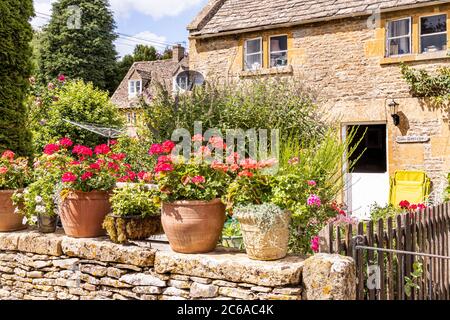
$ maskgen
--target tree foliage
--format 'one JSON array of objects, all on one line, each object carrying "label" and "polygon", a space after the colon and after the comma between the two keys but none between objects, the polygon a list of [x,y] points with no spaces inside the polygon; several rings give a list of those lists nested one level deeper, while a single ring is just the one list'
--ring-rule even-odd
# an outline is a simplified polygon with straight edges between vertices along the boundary
[{"label": "tree foliage", "polygon": [[209,83],[203,86],[196,86],[192,93],[174,96],[171,91],[160,85],[155,90],[154,100],[149,104],[142,103],[144,114],[144,121],[150,135],[155,142],[170,138],[174,130],[180,128],[188,129],[192,134],[194,129],[194,122],[198,121],[202,122],[204,130],[215,128],[223,130],[232,129],[280,129],[281,138],[295,135],[299,140],[308,141],[322,135],[326,130],[327,126],[323,121],[311,91],[298,82],[279,79],[272,81],[255,80],[244,84],[217,85]]},{"label": "tree foliage", "polygon": [[88,123],[110,127],[121,127],[123,124],[123,120],[117,108],[110,102],[108,93],[95,88],[92,83],[86,83],[81,80],[76,81],[69,81],[63,85],[50,90],[51,94],[45,94],[52,97],[51,102],[47,104],[45,103],[34,105],[34,116],[31,125],[33,128],[35,148],[36,151],[41,151],[46,144],[56,139],[63,137],[71,138],[75,143],[90,146],[106,143],[106,139],[96,134],[74,126],[64,121],[66,119],[80,123]]},{"label": "tree foliage", "polygon": [[30,59],[32,50],[30,44],[33,35],[31,26],[29,22],[30,18],[34,15],[33,4],[32,0],[1,0],[0,5],[0,108],[0,150],[10,149],[21,155],[28,155],[30,151],[31,141],[31,136],[29,131],[26,127],[27,110],[24,102],[28,86],[28,79],[31,73],[32,64]]},{"label": "tree foliage", "polygon": [[[78,78],[93,84],[103,90],[114,91],[116,83],[116,61],[117,53],[113,43],[116,39],[114,18],[109,6],[109,2],[105,0],[58,0],[53,5],[52,16],[50,22],[44,29],[40,66],[40,71],[43,82],[47,82],[56,77],[61,73],[73,79]],[[78,25],[78,16],[80,24]]]}]

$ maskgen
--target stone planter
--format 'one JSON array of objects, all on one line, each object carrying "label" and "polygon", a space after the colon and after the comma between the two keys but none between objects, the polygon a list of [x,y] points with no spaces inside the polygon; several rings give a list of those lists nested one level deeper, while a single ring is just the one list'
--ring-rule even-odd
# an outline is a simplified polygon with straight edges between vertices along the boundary
[{"label": "stone planter", "polygon": [[38,222],[37,220],[38,227],[38,231],[41,233],[53,233],[56,231],[58,220],[58,216],[39,215],[37,216]]},{"label": "stone planter", "polygon": [[22,230],[27,228],[27,225],[23,223],[23,215],[15,213],[15,207],[11,199],[15,191],[16,190],[0,190],[0,232],[8,232]]},{"label": "stone planter", "polygon": [[215,249],[220,237],[225,221],[225,207],[219,198],[209,202],[205,201],[178,201],[171,203],[163,203],[162,208],[162,216],[161,218],[163,227],[172,249],[176,252],[189,254],[210,252]]},{"label": "stone planter", "polygon": [[247,215],[244,217],[239,217],[238,219],[241,225],[241,229],[247,254],[250,259],[266,261],[278,260],[286,257],[288,249],[289,234],[290,212],[285,211],[283,216],[277,217],[276,222],[270,229],[262,230],[258,227],[256,221],[251,215]]},{"label": "stone planter", "polygon": [[129,217],[115,216],[110,214],[104,219],[103,226],[106,230],[108,235],[113,242],[118,243],[126,243],[130,240],[144,240],[152,236],[162,234],[163,232],[161,220],[161,216],[160,215],[143,218],[140,216],[133,216]]},{"label": "stone planter", "polygon": [[77,192],[71,192],[64,200],[61,209],[60,215],[62,224],[66,235],[77,238],[91,238],[103,236],[105,235],[105,231],[102,226],[102,224],[106,216],[111,210],[111,206],[109,202],[110,193],[101,191],[85,192],[75,191]]}]

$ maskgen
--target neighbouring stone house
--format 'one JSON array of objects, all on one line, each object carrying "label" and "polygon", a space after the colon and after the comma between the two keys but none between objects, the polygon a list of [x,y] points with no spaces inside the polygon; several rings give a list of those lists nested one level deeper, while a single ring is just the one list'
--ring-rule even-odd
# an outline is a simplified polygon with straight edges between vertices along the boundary
[{"label": "neighbouring stone house", "polygon": [[[300,78],[310,86],[319,90],[324,109],[336,118],[341,125],[343,138],[352,126],[361,125],[359,132],[369,130],[362,144],[367,151],[352,174],[347,175],[347,188],[342,197],[354,213],[367,214],[369,205],[375,203],[384,204],[388,202],[389,178],[398,170],[424,170],[433,181],[433,200],[440,201],[447,182],[446,177],[450,170],[450,132],[448,111],[433,108],[422,101],[411,96],[409,87],[401,75],[400,67],[401,63],[429,70],[450,65],[450,57],[448,53],[448,26],[450,22],[450,1],[408,0],[326,0],[319,1],[302,0],[211,0],[188,27],[190,34],[190,70],[199,72],[209,79],[228,81],[237,81],[254,77],[279,77]],[[395,125],[391,115],[394,104],[398,104],[399,125]]]},{"label": "neighbouring stone house", "polygon": [[183,83],[176,83],[177,76],[188,70],[188,65],[189,59],[186,54],[184,46],[178,45],[173,48],[173,58],[164,60],[136,62],[133,64],[125,77],[111,98],[111,101],[122,111],[126,118],[128,132],[130,136],[136,136],[141,114],[140,105],[140,100],[143,99],[147,102],[151,100],[153,95],[152,90],[152,84],[159,83],[163,85],[170,90],[184,90]]}]

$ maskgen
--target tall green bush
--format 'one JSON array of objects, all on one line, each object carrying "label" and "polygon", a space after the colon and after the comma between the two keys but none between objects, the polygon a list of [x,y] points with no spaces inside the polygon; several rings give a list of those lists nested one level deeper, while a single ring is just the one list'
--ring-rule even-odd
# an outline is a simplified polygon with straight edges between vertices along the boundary
[{"label": "tall green bush", "polygon": [[34,15],[33,4],[32,0],[1,0],[0,5],[0,114],[0,151],[10,149],[20,155],[30,155],[31,135],[26,125],[27,110],[24,102],[28,86],[28,79],[31,73],[32,64],[30,59],[32,54],[30,43],[33,35],[31,26],[29,22],[30,18]]},{"label": "tall green bush", "polygon": [[152,138],[157,142],[170,138],[173,131],[178,128],[185,128],[193,132],[195,121],[202,121],[204,129],[217,128],[222,130],[239,128],[245,130],[254,128],[261,129],[280,129],[280,134],[282,138],[294,135],[304,141],[308,141],[315,137],[322,136],[328,126],[323,122],[311,91],[298,82],[277,79],[273,81],[250,81],[245,84],[220,84],[208,83],[203,86],[196,87],[192,93],[173,96],[172,92],[159,85],[151,104],[143,103],[145,123]]},{"label": "tall green bush", "polygon": [[[94,124],[106,127],[115,127],[120,128],[123,124],[123,120],[117,108],[111,103],[107,92],[98,89],[91,83],[86,83],[81,80],[66,81],[63,85],[53,87],[53,84],[40,92],[39,103],[32,101],[34,113],[32,111],[31,125],[33,129],[33,134],[35,150],[39,152],[49,142],[62,137],[67,137],[72,139],[75,143],[91,146],[105,143],[107,139],[89,131],[77,127],[64,121],[65,119],[80,123]],[[44,97],[47,97],[46,101],[40,100]]]}]

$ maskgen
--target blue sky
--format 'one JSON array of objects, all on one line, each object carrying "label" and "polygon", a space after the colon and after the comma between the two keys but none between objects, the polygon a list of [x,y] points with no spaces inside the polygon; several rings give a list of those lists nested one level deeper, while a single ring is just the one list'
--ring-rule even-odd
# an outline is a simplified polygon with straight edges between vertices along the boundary
[{"label": "blue sky", "polygon": [[[111,7],[114,13],[117,26],[117,32],[124,34],[133,36],[134,38],[129,38],[122,36],[116,41],[116,47],[120,56],[127,54],[132,52],[136,44],[140,43],[149,45],[153,44],[158,50],[162,51],[167,44],[177,43],[187,41],[188,34],[186,27],[201,9],[209,0],[110,0]],[[48,22],[48,17],[51,13],[51,3],[56,0],[34,0],[35,8],[37,16],[32,22],[33,26],[38,28]],[[143,39],[139,40],[135,38]]]}]

